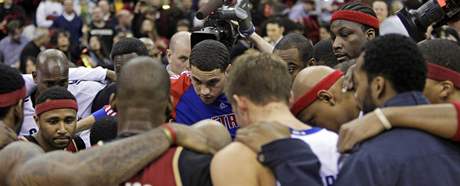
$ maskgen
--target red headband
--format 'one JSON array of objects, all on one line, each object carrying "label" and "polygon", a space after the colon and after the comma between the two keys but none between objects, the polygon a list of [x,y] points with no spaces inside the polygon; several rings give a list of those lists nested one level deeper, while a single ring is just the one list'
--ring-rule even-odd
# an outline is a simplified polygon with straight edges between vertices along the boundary
[{"label": "red headband", "polygon": [[354,22],[362,24],[378,29],[380,24],[378,19],[375,17],[358,11],[348,10],[341,10],[333,13],[331,20],[331,23],[336,20],[345,20]]},{"label": "red headband", "polygon": [[26,88],[24,85],[23,87],[14,91],[6,93],[0,94],[0,107],[5,107],[13,105],[17,103],[18,103],[19,100],[23,99],[26,95]]},{"label": "red headband", "polygon": [[78,110],[78,106],[76,101],[71,99],[62,99],[60,100],[53,100],[47,101],[43,103],[36,105],[35,110],[37,116],[38,116],[43,113],[51,110],[60,109],[72,109],[77,111]]},{"label": "red headband", "polygon": [[431,63],[428,63],[427,68],[428,66],[428,70],[427,77],[434,80],[439,81],[443,81],[447,80],[452,81],[454,85],[456,88],[460,88],[460,73],[457,72],[449,69],[445,67]]},{"label": "red headband", "polygon": [[313,87],[310,91],[306,92],[303,96],[296,100],[291,108],[291,112],[295,115],[297,115],[304,109],[311,105],[317,98],[318,93],[322,90],[327,90],[341,78],[343,74],[341,71],[337,70],[325,77]]}]

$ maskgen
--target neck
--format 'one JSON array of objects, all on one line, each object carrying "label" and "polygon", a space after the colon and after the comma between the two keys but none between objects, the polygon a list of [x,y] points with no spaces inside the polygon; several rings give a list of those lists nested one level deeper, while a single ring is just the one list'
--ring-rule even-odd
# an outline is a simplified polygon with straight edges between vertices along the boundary
[{"label": "neck", "polygon": [[1,149],[7,145],[17,140],[17,135],[15,131],[10,126],[6,124],[4,120],[0,120],[0,137],[1,135],[0,142],[0,149]]},{"label": "neck", "polygon": [[42,136],[40,132],[40,131],[35,135],[33,136],[37,141],[40,147],[46,152],[48,152],[56,150],[63,150],[61,149],[56,149],[48,144]]},{"label": "neck", "polygon": [[[166,119],[163,115],[154,116],[151,111],[150,109],[144,108],[129,108],[124,111],[120,109],[119,122],[117,122],[121,125],[119,125],[118,133],[142,133],[151,130],[164,123]],[[160,112],[163,113],[165,112]]]},{"label": "neck", "polygon": [[95,26],[100,27],[104,27],[105,26],[104,21],[100,20],[101,21],[95,21],[94,24]]},{"label": "neck", "polygon": [[451,102],[456,101],[456,102],[460,102],[460,90],[458,89],[456,89],[453,94],[452,93],[449,97],[449,100],[447,101]]},{"label": "neck", "polygon": [[303,123],[296,118],[295,117],[290,111],[289,107],[284,103],[280,102],[274,102],[268,104],[264,106],[255,106],[251,109],[250,114],[250,119],[251,123],[264,122],[278,122],[283,125],[290,128],[295,129],[301,130],[311,128],[311,127]]},{"label": "neck", "polygon": [[377,106],[380,107],[384,106],[385,102],[386,102],[397,95],[399,94],[394,90],[390,84],[386,82],[385,84],[385,88],[383,94],[380,99],[377,100],[376,103]]}]

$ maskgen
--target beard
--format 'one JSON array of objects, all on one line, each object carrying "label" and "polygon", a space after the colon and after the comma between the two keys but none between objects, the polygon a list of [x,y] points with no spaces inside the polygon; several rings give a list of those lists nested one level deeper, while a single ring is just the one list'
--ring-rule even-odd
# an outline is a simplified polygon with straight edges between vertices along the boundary
[{"label": "beard", "polygon": [[19,135],[22,128],[22,126],[24,119],[24,115],[22,111],[21,113],[17,113],[15,116],[15,122],[16,120],[15,127],[15,131],[17,135]]},{"label": "beard", "polygon": [[362,110],[364,114],[366,114],[370,112],[371,112],[377,108],[376,104],[372,101],[371,95],[371,91],[369,86],[368,89],[367,88],[366,92],[362,105]]}]

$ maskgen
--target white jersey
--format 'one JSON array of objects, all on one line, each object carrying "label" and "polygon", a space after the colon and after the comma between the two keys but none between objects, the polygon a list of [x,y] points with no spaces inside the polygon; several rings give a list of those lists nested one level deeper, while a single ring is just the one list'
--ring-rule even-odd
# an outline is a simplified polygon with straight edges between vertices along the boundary
[{"label": "white jersey", "polygon": [[336,145],[338,140],[338,136],[336,133],[329,131],[325,129],[317,128],[313,128],[301,131],[293,130],[291,132],[291,138],[299,139],[303,141],[309,145],[311,149],[318,159],[321,164],[320,173],[321,179],[324,186],[329,186],[333,185],[337,177],[338,173],[338,160],[341,155],[337,152]]},{"label": "white jersey", "polygon": [[[97,93],[105,87],[105,84],[100,82],[96,82],[99,78],[99,81],[105,80],[106,69],[98,68],[91,69],[87,68],[69,68],[69,80],[68,91],[72,93],[76,97],[78,105],[78,111],[77,115],[78,119],[85,118],[91,114],[91,109],[92,103]],[[25,80],[28,96],[25,100],[24,105],[24,119],[22,127],[20,133],[21,136],[27,135],[31,135],[39,131],[36,123],[34,119],[35,112],[30,95],[35,90],[36,86],[31,75],[23,75],[23,79]],[[90,148],[89,131],[88,130],[81,133],[80,136],[84,141],[86,146]],[[74,80],[77,78],[81,78],[87,80],[95,80],[93,81],[88,81]]]}]

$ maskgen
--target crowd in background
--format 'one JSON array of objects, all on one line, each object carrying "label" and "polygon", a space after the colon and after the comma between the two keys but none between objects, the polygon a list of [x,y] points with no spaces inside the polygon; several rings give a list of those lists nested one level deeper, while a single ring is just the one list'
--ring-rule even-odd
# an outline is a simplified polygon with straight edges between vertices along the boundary
[{"label": "crowd in background", "polygon": [[[162,58],[167,65],[166,52],[171,36],[178,31],[191,31],[198,30],[203,25],[203,21],[195,18],[196,11],[205,4],[207,0],[97,0],[3,0],[0,5],[0,54],[5,64],[19,68],[23,74],[32,73],[38,53],[46,48],[56,48],[64,52],[75,66],[93,67],[100,66],[113,70],[113,64],[109,56],[113,43],[125,37],[147,38],[153,41],[154,45],[151,49],[153,57]],[[282,36],[292,32],[301,33],[315,43],[321,40],[327,40],[332,36],[329,27],[331,15],[338,7],[346,2],[338,0],[251,0],[253,22],[258,33],[264,37],[268,42],[274,45],[281,40]],[[380,21],[402,8],[402,4],[399,0],[389,1],[378,1],[370,1]],[[450,28],[444,28],[454,35],[454,39],[458,40],[458,34]]]}]

